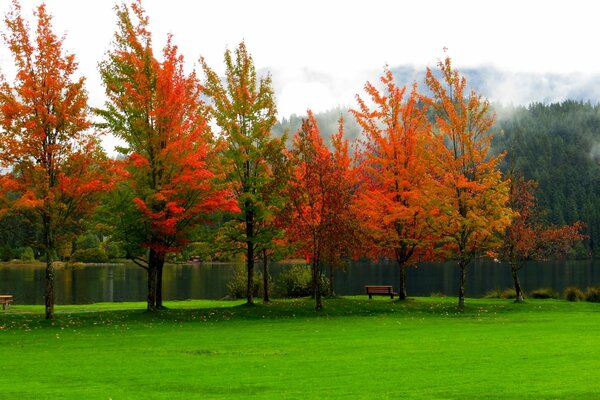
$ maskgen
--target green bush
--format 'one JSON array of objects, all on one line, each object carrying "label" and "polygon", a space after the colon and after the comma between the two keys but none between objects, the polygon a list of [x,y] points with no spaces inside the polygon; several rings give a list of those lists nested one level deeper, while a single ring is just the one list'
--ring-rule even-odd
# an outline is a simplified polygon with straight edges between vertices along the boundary
[{"label": "green bush", "polygon": [[94,234],[90,233],[81,236],[77,238],[76,243],[76,250],[92,249],[97,248],[99,247],[101,243],[97,236]]},{"label": "green bush", "polygon": [[[232,277],[227,285],[229,297],[234,299],[245,298],[247,297],[247,292],[248,278],[246,266],[236,266]],[[257,297],[262,294],[263,282],[262,273],[255,270],[253,282],[253,296]]]},{"label": "green bush", "polygon": [[[275,294],[279,297],[286,297],[290,298],[303,297],[312,295],[312,271],[310,266],[306,265],[293,265],[292,267],[280,273],[276,282]],[[330,290],[329,279],[322,274],[320,284],[321,293],[326,296],[330,294]]]},{"label": "green bush", "polygon": [[586,297],[583,291],[577,287],[567,287],[564,291],[564,298],[569,301],[581,301],[585,300]]},{"label": "green bush", "polygon": [[111,242],[106,243],[105,248],[106,255],[108,259],[126,258],[126,253],[124,249],[122,247],[120,243],[111,241]]},{"label": "green bush", "polygon": [[530,293],[530,297],[534,299],[558,299],[559,297],[558,293],[553,289],[551,288],[540,288],[535,290]]},{"label": "green bush", "polygon": [[593,287],[587,288],[585,295],[585,300],[589,302],[600,302],[600,287],[596,286],[598,287]]},{"label": "green bush", "polygon": [[508,299],[515,299],[516,297],[516,292],[514,288],[507,288],[503,290],[498,289],[494,289],[490,291],[487,292],[484,297],[487,298]]},{"label": "green bush", "polygon": [[70,259],[71,262],[98,263],[103,263],[108,261],[107,255],[105,251],[102,247],[94,247],[96,248],[79,249],[74,252]]},{"label": "green bush", "polygon": [[28,247],[21,248],[19,252],[20,253],[19,258],[23,261],[28,262],[33,261],[35,260],[34,253],[33,249],[31,247],[27,246]]}]

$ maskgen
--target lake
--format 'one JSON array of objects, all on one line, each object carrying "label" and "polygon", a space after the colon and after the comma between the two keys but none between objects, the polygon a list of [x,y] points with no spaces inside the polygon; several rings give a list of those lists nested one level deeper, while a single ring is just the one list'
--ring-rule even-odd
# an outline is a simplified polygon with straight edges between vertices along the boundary
[{"label": "lake", "polygon": [[[80,267],[68,267],[56,269],[56,304],[80,304],[100,302],[145,301],[147,288],[146,271],[134,265],[99,265]],[[217,263],[165,265],[163,295],[165,300],[204,299],[219,299],[227,296],[227,285],[235,270],[237,264]],[[549,287],[561,292],[568,286],[576,286],[582,289],[600,284],[600,263],[591,261],[569,261],[565,262],[531,262],[520,272],[521,282],[526,291],[544,287]],[[395,263],[387,262],[376,263],[359,261],[350,263],[345,270],[336,272],[335,287],[337,295],[363,294],[365,284],[392,284],[397,291],[399,276]],[[14,294],[16,304],[43,304],[44,282],[44,267],[5,264],[0,266],[0,294]],[[458,292],[458,270],[453,262],[424,264],[408,271],[407,286],[408,296],[425,296],[438,292],[455,297]],[[471,265],[467,272],[466,297],[480,297],[490,290],[512,287],[512,281],[508,264],[496,263],[486,260],[478,260]],[[271,271],[275,279],[282,269],[289,268],[289,264],[273,264]]]}]

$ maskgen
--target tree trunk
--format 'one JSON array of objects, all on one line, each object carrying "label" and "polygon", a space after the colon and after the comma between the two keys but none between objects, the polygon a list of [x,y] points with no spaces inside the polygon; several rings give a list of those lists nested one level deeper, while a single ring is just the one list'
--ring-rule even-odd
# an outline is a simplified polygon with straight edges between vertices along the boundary
[{"label": "tree trunk", "polygon": [[162,254],[158,254],[157,265],[157,270],[156,293],[156,309],[163,309],[165,308],[162,303],[162,286],[163,271],[165,259],[165,253],[160,253]]},{"label": "tree trunk", "polygon": [[254,304],[253,296],[254,288],[254,248],[253,233],[254,216],[252,211],[247,209],[250,207],[250,203],[246,201],[246,235],[247,257],[247,271],[248,275],[247,288],[247,304]]},{"label": "tree trunk", "polygon": [[154,250],[155,249],[150,249],[149,253],[148,268],[148,289],[147,306],[147,310],[151,312],[155,312],[158,308],[158,276],[159,268],[164,262],[164,253],[160,253]]},{"label": "tree trunk", "polygon": [[407,296],[406,285],[406,265],[403,263],[399,263],[400,274],[399,285],[399,289],[398,296],[399,300],[406,300]]},{"label": "tree trunk", "polygon": [[268,264],[267,251],[263,249],[263,302],[267,304],[270,300],[269,295],[269,283]]},{"label": "tree trunk", "polygon": [[521,303],[524,301],[523,296],[522,290],[519,279],[518,274],[518,269],[519,269],[516,263],[511,263],[511,270],[516,294],[515,301],[517,303]]},{"label": "tree trunk", "polygon": [[464,310],[465,306],[465,291],[466,271],[467,263],[461,260],[460,262],[459,260],[459,270],[460,268],[459,277],[459,298],[458,307],[460,310]]},{"label": "tree trunk", "polygon": [[313,280],[313,291],[315,302],[315,310],[322,310],[322,297],[320,285],[320,277],[321,275],[319,267],[319,263],[314,260],[312,264]]},{"label": "tree trunk", "polygon": [[54,318],[54,272],[52,255],[52,251],[46,248],[46,262],[45,281],[46,285],[45,290],[45,318],[49,320]]},{"label": "tree trunk", "polygon": [[46,215],[43,219],[46,264],[45,277],[45,319],[50,320],[54,318],[54,305],[55,301],[54,294],[54,280],[53,255],[54,243],[52,234],[50,217]]}]

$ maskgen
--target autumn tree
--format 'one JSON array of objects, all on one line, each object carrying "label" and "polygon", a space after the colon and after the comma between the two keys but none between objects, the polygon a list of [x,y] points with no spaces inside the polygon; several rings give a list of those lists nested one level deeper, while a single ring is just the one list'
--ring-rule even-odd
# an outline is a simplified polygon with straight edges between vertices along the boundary
[{"label": "autumn tree", "polygon": [[1,190],[5,201],[2,212],[12,212],[24,215],[42,227],[42,244],[46,264],[45,311],[46,320],[54,317],[54,258],[61,243],[72,240],[79,228],[81,220],[88,216],[96,203],[98,192],[108,189],[106,166],[102,166],[103,155],[90,123],[83,77],[76,77],[77,63],[74,56],[64,51],[63,40],[54,34],[52,28],[52,19],[42,3],[34,12],[37,22],[34,36],[21,14],[21,6],[14,0],[12,8],[5,17],[7,32],[2,35],[13,57],[16,68],[16,77],[11,85],[4,76],[0,77],[0,115],[1,137],[0,156],[2,163]]},{"label": "autumn tree", "polygon": [[[104,120],[103,126],[126,143],[126,147],[118,150],[126,157],[123,163],[123,178],[114,202],[117,206],[113,213],[118,233],[128,244],[128,256],[148,273],[148,310],[153,311],[162,307],[162,274],[166,253],[177,251],[186,243],[191,230],[206,220],[208,215],[218,210],[237,210],[229,191],[219,186],[219,145],[212,136],[207,117],[207,108],[201,99],[202,89],[194,72],[184,73],[184,60],[169,37],[163,52],[163,60],[159,61],[154,55],[148,19],[139,0],[128,6],[124,4],[115,7],[118,21],[112,49],[100,66],[108,100],[103,110],[97,112]],[[136,252],[135,248],[145,248],[143,253]]]},{"label": "autumn tree", "polygon": [[459,272],[459,307],[464,309],[466,269],[475,256],[498,245],[499,238],[504,230],[510,223],[512,213],[508,206],[509,194],[509,182],[503,178],[497,166],[504,154],[493,156],[489,154],[491,136],[489,132],[494,123],[495,117],[490,111],[489,102],[474,92],[466,93],[466,79],[453,69],[449,57],[438,63],[441,75],[439,80],[429,67],[426,74],[426,83],[432,94],[432,98],[426,99],[435,114],[434,132],[442,138],[445,146],[439,146],[436,156],[438,187],[436,197],[439,201],[440,217],[436,219],[438,232],[444,240],[445,249],[458,259]]},{"label": "autumn tree", "polygon": [[291,208],[290,220],[286,232],[289,239],[295,246],[298,252],[305,257],[312,270],[312,287],[317,310],[322,309],[321,281],[323,262],[331,263],[349,251],[355,230],[353,223],[355,219],[351,207],[353,193],[355,185],[350,168],[350,160],[348,154],[348,143],[343,137],[343,121],[340,120],[339,131],[332,136],[333,154],[324,143],[313,114],[309,111],[308,116],[294,136],[291,153],[293,172],[289,187],[289,196]]},{"label": "autumn tree", "polygon": [[383,93],[369,82],[364,86],[373,108],[357,95],[359,110],[351,110],[362,130],[363,137],[357,157],[359,162],[361,187],[356,203],[361,226],[368,239],[370,252],[373,257],[385,256],[396,260],[400,271],[399,299],[406,300],[406,269],[420,260],[428,259],[432,255],[433,234],[430,221],[436,210],[430,200],[433,183],[429,170],[429,162],[426,155],[434,143],[424,104],[420,104],[415,85],[410,94],[406,96],[406,88],[398,87],[390,70],[386,68],[381,79],[384,89]]},{"label": "autumn tree", "polygon": [[230,246],[234,249],[240,246],[245,253],[248,278],[247,295],[247,304],[253,304],[253,285],[255,261],[262,249],[273,239],[270,221],[273,209],[271,201],[278,196],[273,196],[272,184],[274,179],[273,167],[284,150],[284,140],[274,138],[270,132],[276,121],[276,109],[270,75],[258,79],[251,55],[247,51],[246,45],[242,41],[233,54],[229,49],[225,53],[225,76],[224,81],[211,69],[202,57],[201,61],[206,78],[205,88],[212,101],[212,113],[227,142],[227,148],[224,153],[227,163],[228,181],[234,185],[238,205],[240,210],[226,228]]},{"label": "autumn tree", "polygon": [[515,216],[505,232],[503,242],[496,257],[510,263],[516,296],[516,302],[523,302],[523,293],[518,274],[524,266],[526,261],[545,259],[552,257],[564,257],[574,243],[585,238],[581,233],[583,225],[580,221],[571,225],[555,226],[543,224],[541,213],[538,207],[534,193],[536,186],[535,181],[527,181],[521,177],[511,179],[509,204]]}]

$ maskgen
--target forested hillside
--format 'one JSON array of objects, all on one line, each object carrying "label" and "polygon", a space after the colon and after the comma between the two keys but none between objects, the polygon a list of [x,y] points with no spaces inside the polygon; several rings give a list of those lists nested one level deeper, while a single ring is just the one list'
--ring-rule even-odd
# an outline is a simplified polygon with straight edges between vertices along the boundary
[{"label": "forested hillside", "polygon": [[541,104],[533,104],[527,107],[497,107],[498,121],[495,127],[493,145],[496,152],[507,151],[507,156],[502,167],[503,171],[511,170],[527,179],[535,179],[538,183],[537,193],[538,202],[547,212],[546,217],[549,222],[556,224],[572,223],[577,220],[583,220],[587,225],[588,239],[585,244],[593,254],[598,255],[600,250],[597,245],[600,239],[599,223],[600,195],[600,146],[600,106],[587,103],[566,101],[547,105]]}]

